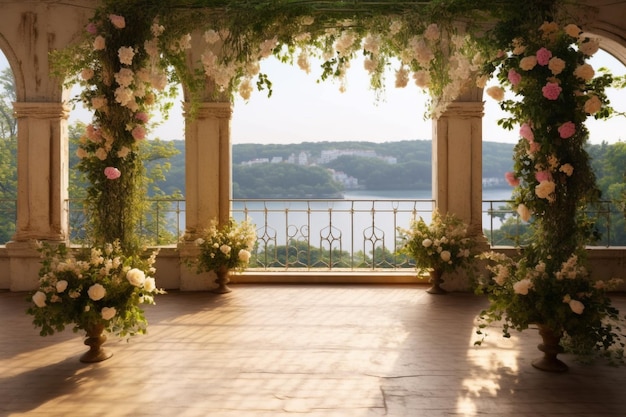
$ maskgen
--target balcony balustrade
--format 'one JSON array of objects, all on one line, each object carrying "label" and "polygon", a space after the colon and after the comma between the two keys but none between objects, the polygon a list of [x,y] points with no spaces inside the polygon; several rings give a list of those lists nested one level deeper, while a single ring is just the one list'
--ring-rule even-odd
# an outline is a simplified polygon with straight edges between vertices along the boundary
[{"label": "balcony balustrade", "polygon": [[[232,217],[238,220],[248,219],[256,225],[257,240],[250,268],[260,270],[292,270],[321,269],[341,271],[415,268],[413,261],[398,252],[400,241],[399,228],[408,228],[411,218],[420,216],[429,221],[434,205],[434,200],[399,200],[283,199],[279,200],[235,199],[232,203]],[[139,232],[152,246],[176,245],[185,230],[185,200],[153,199],[147,202],[148,207]],[[523,246],[527,227],[505,200],[484,200],[483,205],[483,229],[488,242],[493,247]],[[594,247],[626,246],[623,233],[615,233],[611,223],[623,217],[621,209],[610,201],[602,201],[599,206],[585,214],[594,222],[600,238]],[[70,242],[80,244],[86,237],[86,220],[81,201],[71,200],[66,205],[70,221]],[[15,200],[0,200],[0,217],[8,232],[0,244],[6,243],[13,234],[17,210]]]}]

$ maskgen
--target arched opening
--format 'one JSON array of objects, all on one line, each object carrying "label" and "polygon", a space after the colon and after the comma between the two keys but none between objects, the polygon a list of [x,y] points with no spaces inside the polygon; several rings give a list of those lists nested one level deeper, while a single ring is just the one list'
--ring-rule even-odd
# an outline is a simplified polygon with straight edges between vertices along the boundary
[{"label": "arched opening", "polygon": [[17,98],[15,78],[5,55],[0,50],[0,179],[0,246],[10,241],[15,233],[15,228],[17,217],[17,122],[13,114],[13,103]]}]

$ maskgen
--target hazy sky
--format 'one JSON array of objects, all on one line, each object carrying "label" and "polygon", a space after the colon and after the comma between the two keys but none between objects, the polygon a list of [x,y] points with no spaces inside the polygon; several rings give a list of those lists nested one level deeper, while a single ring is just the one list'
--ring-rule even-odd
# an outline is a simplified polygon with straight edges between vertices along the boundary
[{"label": "hazy sky", "polygon": [[[359,60],[355,61],[348,72],[347,92],[341,93],[337,82],[329,80],[317,83],[320,72],[314,65],[309,75],[297,67],[279,63],[271,58],[261,64],[262,71],[267,73],[273,84],[273,95],[269,99],[266,92],[254,92],[247,103],[237,97],[234,106],[231,135],[233,143],[294,143],[306,141],[344,141],[359,140],[381,142],[414,139],[431,139],[431,120],[424,120],[427,98],[424,92],[411,83],[405,88],[399,89],[394,86],[393,68],[389,72],[386,89],[377,100],[377,94],[369,88],[369,79]],[[518,138],[517,131],[506,131],[497,126],[496,121],[505,115],[500,110],[497,103],[485,94],[485,116],[483,122],[483,137],[485,141],[516,142]],[[591,143],[600,143],[603,139],[610,143],[626,139],[626,116],[598,122],[589,117],[587,124]],[[183,138],[184,126],[181,115],[180,106],[177,102],[170,114],[169,119],[153,132],[152,136],[167,140]],[[596,68],[607,66],[614,75],[623,75],[626,71],[624,66],[608,54],[601,51],[589,62]],[[608,92],[615,110],[626,111],[626,90]],[[70,121],[81,120],[89,123],[89,113],[78,109],[71,112]],[[0,69],[8,66],[5,56],[0,53]]]}]

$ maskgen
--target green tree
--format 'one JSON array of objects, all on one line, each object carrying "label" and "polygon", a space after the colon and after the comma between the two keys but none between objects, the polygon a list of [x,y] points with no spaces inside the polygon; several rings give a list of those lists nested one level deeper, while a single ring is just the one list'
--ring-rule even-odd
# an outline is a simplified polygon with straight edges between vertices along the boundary
[{"label": "green tree", "polygon": [[0,74],[0,244],[4,244],[10,240],[15,232],[15,224],[17,208],[15,201],[17,197],[17,122],[13,115],[13,109],[12,102],[16,101],[16,97],[15,80],[10,69],[6,68]]}]

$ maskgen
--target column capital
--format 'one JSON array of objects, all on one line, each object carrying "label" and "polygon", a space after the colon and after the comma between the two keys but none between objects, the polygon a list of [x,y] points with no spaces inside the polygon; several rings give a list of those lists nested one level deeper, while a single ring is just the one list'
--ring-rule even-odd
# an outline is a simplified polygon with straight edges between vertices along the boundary
[{"label": "column capital", "polygon": [[185,113],[185,117],[189,116],[193,118],[202,119],[208,119],[212,118],[217,119],[231,119],[233,111],[232,103],[228,102],[204,102],[196,104],[185,102],[183,106]]},{"label": "column capital", "polygon": [[457,118],[461,119],[478,118],[482,118],[484,114],[484,103],[481,101],[474,102],[453,102],[449,103],[445,110],[439,118]]},{"label": "column capital", "polygon": [[14,113],[16,118],[28,118],[26,117],[41,119],[68,119],[71,109],[69,105],[65,103],[53,102],[14,102],[13,105]]}]

